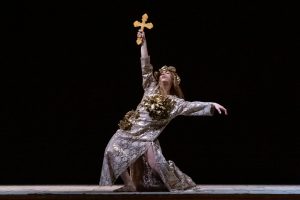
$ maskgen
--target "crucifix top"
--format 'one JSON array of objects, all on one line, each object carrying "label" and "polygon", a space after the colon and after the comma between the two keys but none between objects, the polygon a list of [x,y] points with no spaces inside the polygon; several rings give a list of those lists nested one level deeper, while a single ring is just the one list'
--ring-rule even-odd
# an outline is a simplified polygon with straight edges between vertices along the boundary
[{"label": "crucifix top", "polygon": [[[147,24],[146,22],[148,18],[148,15],[145,13],[142,17],[142,22],[136,21],[133,23],[134,27],[140,27],[140,31],[144,31],[144,27],[149,28],[147,29],[151,29],[153,28],[153,24],[149,22]],[[139,46],[142,42],[142,38],[138,37],[136,41]]]}]

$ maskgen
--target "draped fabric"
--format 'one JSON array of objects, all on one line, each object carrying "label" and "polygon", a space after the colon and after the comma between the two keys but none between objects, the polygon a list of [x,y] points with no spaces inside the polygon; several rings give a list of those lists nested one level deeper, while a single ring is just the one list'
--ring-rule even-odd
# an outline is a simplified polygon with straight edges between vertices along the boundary
[{"label": "draped fabric", "polygon": [[[158,85],[153,75],[153,68],[150,62],[150,57],[141,58],[141,63],[143,82],[144,94],[142,100],[134,111],[135,115],[128,115],[125,121],[129,125],[124,128],[120,127],[111,138],[105,149],[99,185],[104,186],[113,185],[116,180],[125,170],[129,170],[132,178],[138,190],[142,191],[147,190],[163,190],[172,191],[189,189],[197,186],[192,179],[178,168],[173,161],[165,159],[158,141],[158,137],[170,121],[178,115],[195,116],[209,116],[213,115],[214,110],[211,102],[190,101],[186,101],[173,95],[166,96],[173,106],[168,107],[168,117],[161,119],[155,119],[149,115],[149,110],[145,104],[145,100],[150,98],[158,94]],[[155,160],[156,170],[154,171],[149,165],[146,154],[147,151],[151,151]]]}]

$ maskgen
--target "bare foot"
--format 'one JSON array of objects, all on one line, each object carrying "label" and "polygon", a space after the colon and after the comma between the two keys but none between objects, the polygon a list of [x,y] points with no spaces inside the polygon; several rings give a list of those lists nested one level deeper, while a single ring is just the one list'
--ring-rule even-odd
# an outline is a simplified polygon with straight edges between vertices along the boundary
[{"label": "bare foot", "polygon": [[136,191],[136,187],[133,185],[124,185],[123,187],[113,190],[115,192],[135,192]]}]

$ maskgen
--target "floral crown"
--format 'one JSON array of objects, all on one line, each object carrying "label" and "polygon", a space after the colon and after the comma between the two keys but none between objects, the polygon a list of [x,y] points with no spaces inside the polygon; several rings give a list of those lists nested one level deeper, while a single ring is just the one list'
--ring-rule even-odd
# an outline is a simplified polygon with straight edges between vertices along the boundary
[{"label": "floral crown", "polygon": [[[177,73],[176,72],[176,68],[173,66],[167,66],[165,65],[159,69],[159,72],[160,74],[166,71],[169,71],[173,73],[174,74],[174,78],[175,78],[178,84],[180,84],[181,80]],[[158,80],[159,73],[158,75],[158,71],[156,74]]]}]

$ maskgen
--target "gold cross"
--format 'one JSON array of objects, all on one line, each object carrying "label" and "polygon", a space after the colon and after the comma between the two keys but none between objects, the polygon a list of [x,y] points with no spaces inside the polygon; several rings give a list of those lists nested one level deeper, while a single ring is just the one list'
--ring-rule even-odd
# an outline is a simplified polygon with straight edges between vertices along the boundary
[{"label": "gold cross", "polygon": [[[142,31],[144,31],[144,27],[149,28],[147,29],[151,29],[153,28],[153,24],[151,23],[146,23],[147,19],[148,19],[148,15],[145,13],[142,17],[142,22],[136,21],[133,23],[134,27],[140,27],[140,31],[144,32]],[[136,41],[136,42],[139,46],[142,42],[142,38],[140,37],[138,37]]]}]

